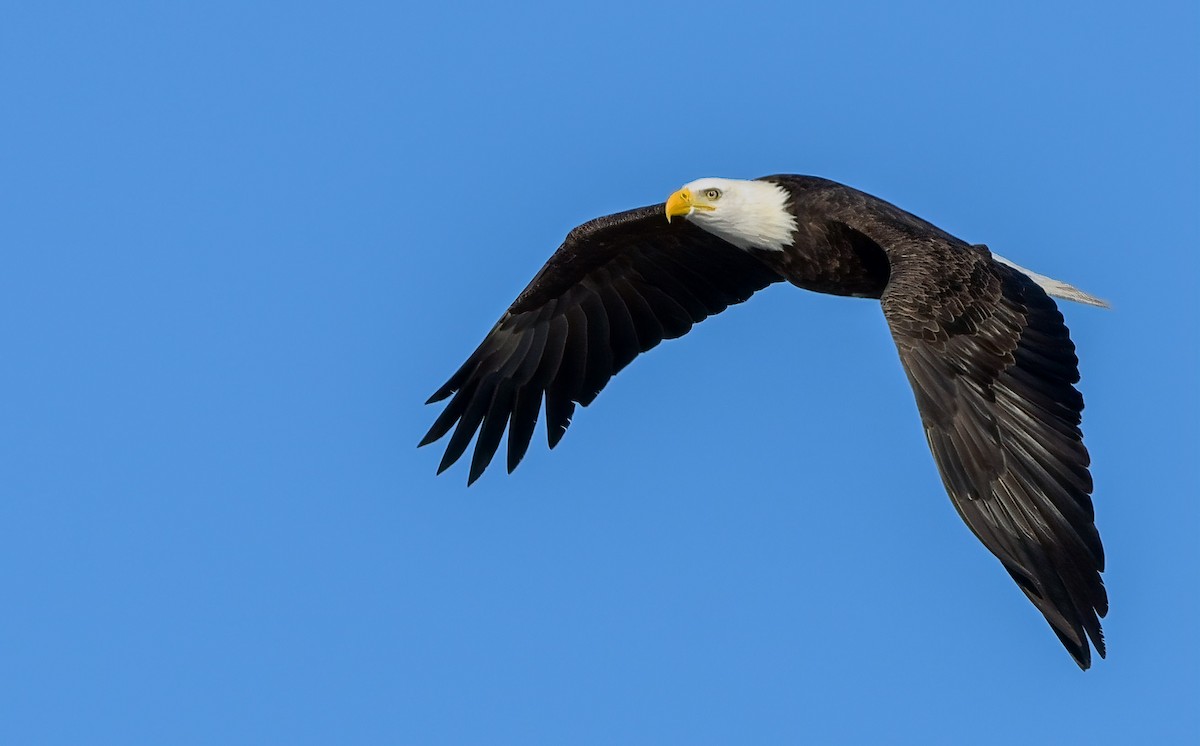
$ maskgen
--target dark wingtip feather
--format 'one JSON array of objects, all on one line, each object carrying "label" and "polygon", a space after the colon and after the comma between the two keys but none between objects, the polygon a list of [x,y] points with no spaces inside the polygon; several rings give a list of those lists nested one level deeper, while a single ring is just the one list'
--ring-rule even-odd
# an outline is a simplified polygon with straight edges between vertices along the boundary
[{"label": "dark wingtip feather", "polygon": [[552,450],[557,446],[566,432],[567,428],[566,426],[557,426],[548,432],[548,447]]},{"label": "dark wingtip feather", "polygon": [[464,391],[449,403],[437,418],[418,446],[421,447],[434,442],[445,436],[464,414],[464,410],[471,397],[469,391]]},{"label": "dark wingtip feather", "polygon": [[562,439],[571,423],[571,419],[575,409],[575,403],[568,399],[551,399],[548,395],[546,405],[546,428],[549,448],[554,449]]},{"label": "dark wingtip feather", "polygon": [[444,413],[434,423],[429,430],[418,444],[418,448],[428,445],[444,437],[457,420],[458,418],[457,414],[451,415]]},{"label": "dark wingtip feather", "polygon": [[499,446],[511,414],[515,395],[513,382],[509,379],[503,379],[497,386],[487,413],[480,426],[474,452],[472,456],[469,472],[468,487],[481,476],[491,462]]},{"label": "dark wingtip feather", "polygon": [[[1085,671],[1091,667],[1091,650],[1088,646],[1085,638],[1082,645],[1077,642],[1072,640],[1059,630],[1052,626],[1052,629],[1078,666]],[[1101,651],[1101,658],[1105,657]]]},{"label": "dark wingtip feather", "polygon": [[474,367],[475,359],[475,355],[472,355],[463,365],[460,369],[426,400],[426,404],[431,404],[444,400],[460,389],[464,376],[464,372]]},{"label": "dark wingtip feather", "polygon": [[477,445],[470,465],[467,483],[468,487],[472,485],[484,472],[494,456],[495,449],[483,450]]},{"label": "dark wingtip feather", "polygon": [[455,462],[463,455],[480,426],[495,390],[497,374],[492,374],[470,393],[470,397],[450,439],[438,470],[438,475]]},{"label": "dark wingtip feather", "polygon": [[535,432],[542,399],[542,389],[531,385],[520,388],[517,393],[509,423],[507,458],[507,472],[512,473],[525,455]]}]

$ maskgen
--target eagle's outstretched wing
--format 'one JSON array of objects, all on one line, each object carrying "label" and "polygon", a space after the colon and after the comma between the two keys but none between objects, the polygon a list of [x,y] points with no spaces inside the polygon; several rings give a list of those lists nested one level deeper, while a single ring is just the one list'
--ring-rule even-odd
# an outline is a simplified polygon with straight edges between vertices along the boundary
[{"label": "eagle's outstretched wing", "polygon": [[489,464],[508,426],[508,471],[512,471],[527,451],[544,398],[549,445],[552,449],[566,431],[577,403],[587,406],[612,377],[640,353],[689,331],[693,324],[749,298],[756,291],[783,278],[753,256],[683,219],[668,223],[661,204],[596,219],[575,228],[456,373],[430,399],[430,403],[453,397],[420,444],[427,445],[454,430],[439,468],[439,473],[458,460],[479,431],[468,479],[473,483]]},{"label": "eagle's outstretched wing", "polygon": [[1106,653],[1099,620],[1107,613],[1108,599],[1100,575],[1104,567],[1103,548],[1094,522],[1088,457],[1079,427],[1084,400],[1074,386],[1079,379],[1075,349],[1061,314],[1042,288],[1021,272],[993,261],[984,248],[952,246],[940,236],[912,239],[914,245],[886,247],[892,260],[891,280],[880,300],[917,401],[928,441],[952,503],[972,531],[999,560],[1047,620],[1075,660],[1085,670],[1091,663],[1088,637],[1101,657]]}]

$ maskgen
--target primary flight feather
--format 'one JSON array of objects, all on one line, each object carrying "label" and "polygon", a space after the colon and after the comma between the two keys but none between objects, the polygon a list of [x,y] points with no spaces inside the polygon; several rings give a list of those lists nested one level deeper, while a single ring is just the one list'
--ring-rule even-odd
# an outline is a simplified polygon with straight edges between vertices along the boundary
[{"label": "primary flight feather", "polygon": [[1094,521],[1089,457],[1079,428],[1083,405],[1075,349],[1052,296],[1099,306],[1105,303],[1067,284],[1030,272],[884,201],[835,182],[808,176],[780,175],[753,180],[702,179],[686,185],[660,204],[600,218],[575,228],[456,373],[428,401],[451,399],[420,444],[425,445],[451,433],[438,473],[459,460],[477,434],[468,480],[473,483],[489,465],[507,428],[507,468],[511,472],[525,455],[543,406],[550,448],[564,435],[577,403],[588,406],[611,378],[638,355],[775,282],[785,281],[812,291],[879,300],[912,387],[931,450],[955,510],[1033,602],[1081,668],[1090,667],[1092,646],[1103,658],[1105,647],[1099,620],[1107,613],[1103,549]]}]

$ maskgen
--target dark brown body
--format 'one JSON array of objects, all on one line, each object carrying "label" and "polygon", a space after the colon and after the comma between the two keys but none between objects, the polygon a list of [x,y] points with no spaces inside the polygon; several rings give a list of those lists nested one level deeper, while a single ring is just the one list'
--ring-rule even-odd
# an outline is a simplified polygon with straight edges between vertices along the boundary
[{"label": "dark brown body", "polygon": [[880,299],[891,276],[891,260],[882,246],[908,239],[933,236],[964,254],[987,254],[983,247],[974,247],[927,222],[889,203],[830,180],[809,176],[775,175],[760,179],[782,185],[790,194],[788,208],[796,217],[797,229],[792,246],[782,252],[758,252],[760,259],[774,267],[791,283],[804,289],[827,294]]}]

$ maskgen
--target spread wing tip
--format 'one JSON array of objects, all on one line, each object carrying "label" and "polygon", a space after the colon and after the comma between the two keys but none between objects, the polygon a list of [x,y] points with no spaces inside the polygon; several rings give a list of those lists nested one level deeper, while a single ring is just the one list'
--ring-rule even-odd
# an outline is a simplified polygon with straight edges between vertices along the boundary
[{"label": "spread wing tip", "polygon": [[[1052,627],[1055,633],[1081,670],[1086,671],[1092,666],[1091,650],[1085,637],[1082,642],[1077,642],[1071,639],[1060,631]],[[1096,654],[1102,659],[1106,659],[1106,648],[1103,636],[1092,637],[1092,645],[1095,649]]]},{"label": "spread wing tip", "polygon": [[435,435],[432,430],[425,435],[417,445],[417,448],[421,448],[431,444],[440,438],[440,435]]},{"label": "spread wing tip", "polygon": [[483,469],[478,470],[472,469],[469,474],[467,482],[467,487],[471,487],[478,479],[482,475]]}]

